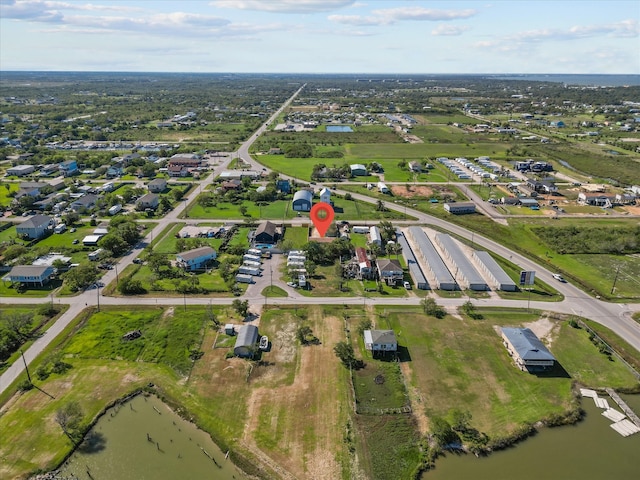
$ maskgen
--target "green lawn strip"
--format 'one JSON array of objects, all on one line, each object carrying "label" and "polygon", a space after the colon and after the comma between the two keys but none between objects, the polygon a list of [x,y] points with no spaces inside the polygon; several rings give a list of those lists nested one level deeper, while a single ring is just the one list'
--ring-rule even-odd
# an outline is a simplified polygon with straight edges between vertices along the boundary
[{"label": "green lawn strip", "polygon": [[19,189],[19,183],[15,182],[0,182],[0,207],[8,207],[11,203],[13,201],[14,197],[10,195],[16,193]]},{"label": "green lawn strip", "polygon": [[609,345],[633,367],[636,371],[640,372],[640,355],[637,350],[622,338],[605,327],[593,321],[585,319],[581,320],[590,328],[604,341]]},{"label": "green lawn strip", "polygon": [[374,480],[399,479],[416,478],[417,470],[421,457],[419,445],[420,440],[414,420],[409,414],[400,414],[398,415],[359,415],[354,417],[356,436],[356,451],[367,478]]},{"label": "green lawn strip", "polygon": [[177,240],[176,236],[181,229],[185,226],[185,223],[180,222],[178,223],[169,225],[154,241],[153,249],[153,253],[172,254],[178,253],[175,246]]},{"label": "green lawn strip", "polygon": [[292,249],[299,249],[303,247],[307,242],[308,244],[309,228],[307,227],[286,227],[284,234],[284,242],[290,241]]},{"label": "green lawn strip", "polygon": [[288,295],[286,291],[285,291],[281,288],[277,286],[267,286],[261,293],[261,295],[268,297],[287,297]]},{"label": "green lawn strip", "polygon": [[[94,358],[135,361],[143,350],[149,348],[147,344],[162,343],[163,339],[157,340],[149,334],[155,327],[164,311],[160,308],[146,309],[103,308],[100,312],[96,312],[76,335],[71,338],[64,350],[65,356],[81,358]],[[122,335],[133,330],[139,330],[143,333],[141,337],[131,341],[123,341]]]},{"label": "green lawn strip", "polygon": [[[614,356],[608,356],[599,352],[597,348],[589,339],[589,333],[584,329],[574,328],[564,322],[560,324],[561,332],[553,342],[550,348],[552,352],[566,371],[570,372],[572,379],[583,385],[599,388],[605,387],[618,388],[627,388],[633,385],[637,380],[628,368],[618,359]],[[631,353],[623,347],[616,341],[616,348],[622,348],[622,353]],[[597,333],[609,337],[610,331],[606,332],[602,330]]]},{"label": "green lawn strip", "polygon": [[[245,200],[235,205],[228,202],[220,202],[214,207],[204,207],[198,204],[193,205],[189,213],[189,217],[212,219],[232,219],[243,218],[259,220],[264,219],[278,220],[283,219],[293,219],[299,217],[298,213],[291,208],[291,200],[277,200],[261,207],[250,200]],[[375,206],[369,203],[343,199],[337,196],[333,196],[335,220],[361,220],[394,219],[406,218],[402,213],[391,211],[378,211]],[[241,207],[246,207],[247,211],[244,217],[240,211]],[[307,213],[302,212],[300,216],[308,217]]]}]

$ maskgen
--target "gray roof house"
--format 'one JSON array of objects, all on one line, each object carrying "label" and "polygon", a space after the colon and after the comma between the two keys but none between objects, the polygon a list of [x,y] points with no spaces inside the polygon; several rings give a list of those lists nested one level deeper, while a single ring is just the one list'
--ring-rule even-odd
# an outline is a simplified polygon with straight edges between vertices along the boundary
[{"label": "gray roof house", "polygon": [[153,209],[157,208],[159,204],[159,196],[154,193],[148,193],[140,197],[136,202],[136,208],[140,209],[144,209],[148,208]]},{"label": "gray roof house", "polygon": [[178,266],[187,270],[191,271],[205,268],[208,263],[215,259],[217,255],[215,250],[211,247],[206,246],[179,253],[176,257],[176,262]]},{"label": "gray roof house", "polygon": [[160,193],[164,191],[167,187],[167,184],[166,179],[162,178],[155,178],[149,182],[147,186],[149,191],[149,192],[156,193]]},{"label": "gray roof house", "polygon": [[292,209],[295,211],[302,211],[306,212],[310,211],[312,206],[313,200],[313,193],[308,190],[304,189],[302,190],[298,190],[294,195],[292,203]]},{"label": "gray roof house", "polygon": [[17,232],[20,236],[26,236],[30,239],[37,239],[43,237],[52,225],[52,217],[44,215],[35,215],[15,227]]},{"label": "gray roof house", "polygon": [[234,348],[234,355],[241,357],[251,357],[257,348],[256,347],[258,340],[258,328],[254,325],[242,325],[238,332],[237,339]]},{"label": "gray roof house", "polygon": [[44,266],[28,265],[19,265],[12,268],[9,273],[2,278],[3,281],[8,282],[42,286],[50,281],[51,276],[55,273],[54,267],[45,265]]},{"label": "gray roof house", "polygon": [[375,355],[376,352],[396,352],[398,347],[397,340],[393,331],[394,330],[366,330],[363,332],[365,348],[370,351]]},{"label": "gray roof house", "polygon": [[367,170],[365,165],[361,164],[353,164],[351,165],[350,166],[350,171],[352,176],[366,176],[367,174]]},{"label": "gray roof house", "polygon": [[501,327],[503,342],[509,353],[518,367],[522,370],[531,372],[549,369],[554,367],[556,360],[546,347],[530,329],[526,328]]},{"label": "gray roof house", "polygon": [[392,282],[401,281],[403,278],[403,270],[398,260],[392,259],[378,259],[376,263],[377,263],[377,268],[380,279],[386,281],[387,283]]},{"label": "gray roof house", "polygon": [[74,211],[78,212],[82,212],[90,209],[94,207],[98,198],[96,195],[91,194],[87,194],[79,198],[71,203],[70,206]]}]

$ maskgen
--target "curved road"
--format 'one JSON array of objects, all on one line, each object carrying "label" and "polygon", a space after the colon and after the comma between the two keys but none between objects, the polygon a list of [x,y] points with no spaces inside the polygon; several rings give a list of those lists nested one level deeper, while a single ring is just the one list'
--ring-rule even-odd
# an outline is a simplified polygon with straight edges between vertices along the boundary
[{"label": "curved road", "polygon": [[[491,240],[449,222],[391,202],[386,202],[386,207],[416,217],[418,223],[440,227],[464,238],[513,262],[525,270],[534,270],[538,278],[554,286],[566,298],[561,302],[534,302],[507,300],[492,297],[472,301],[479,306],[490,305],[517,308],[531,308],[541,310],[548,310],[577,315],[591,319],[607,327],[623,338],[640,352],[640,325],[631,318],[632,313],[640,310],[640,304],[623,304],[607,303],[593,298],[569,283],[560,283],[553,279],[551,271],[523,256]],[[74,318],[89,306],[112,305],[178,305],[182,303],[190,305],[214,304],[231,304],[234,298],[186,297],[103,297],[98,289],[92,289],[74,297],[55,298],[2,298],[3,303],[28,304],[52,301],[68,304],[69,308],[42,337],[36,340],[24,354],[25,360],[30,363],[55,339]],[[130,253],[120,259],[114,270],[107,271],[101,280],[106,284],[116,280],[118,273],[131,263],[153,239],[158,237],[169,223],[179,220],[189,203],[195,201],[202,189],[208,187],[219,174],[238,155],[259,171],[264,168],[249,155],[249,148],[258,138],[303,89],[303,85],[239,148],[238,152],[219,164],[175,209],[168,213]],[[278,279],[272,282],[289,292],[289,297],[264,299],[255,288],[248,290],[244,297],[255,307],[265,303],[282,305],[293,304],[362,304],[393,305],[398,303],[398,299],[373,297],[328,298],[308,297],[303,296]],[[0,393],[5,391],[24,370],[23,362],[17,361],[0,376]],[[451,310],[465,302],[467,298],[446,298],[436,297],[439,304]],[[418,305],[421,299],[414,295],[402,299],[403,304]],[[363,201],[375,203],[377,199],[350,192],[353,197]],[[491,217],[500,221],[500,214]],[[285,175],[280,176],[294,180],[298,180]],[[336,189],[339,194],[348,193]]]}]

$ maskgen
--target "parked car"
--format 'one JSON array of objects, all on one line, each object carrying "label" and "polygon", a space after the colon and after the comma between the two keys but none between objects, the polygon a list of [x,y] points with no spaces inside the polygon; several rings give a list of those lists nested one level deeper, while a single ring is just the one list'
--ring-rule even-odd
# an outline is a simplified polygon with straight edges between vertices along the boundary
[{"label": "parked car", "polygon": [[408,281],[404,281],[403,283],[404,287],[406,290],[410,290],[412,289],[411,285]]}]

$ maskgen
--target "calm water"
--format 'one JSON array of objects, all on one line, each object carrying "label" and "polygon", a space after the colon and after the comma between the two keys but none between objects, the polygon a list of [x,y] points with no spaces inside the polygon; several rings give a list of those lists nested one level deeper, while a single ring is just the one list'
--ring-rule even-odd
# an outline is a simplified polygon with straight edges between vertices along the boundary
[{"label": "calm water", "polygon": [[[422,480],[463,480],[467,479],[482,480],[529,480],[554,479],[569,480],[575,479],[586,480],[623,480],[640,478],[640,433],[624,438],[608,426],[612,423],[601,415],[602,410],[596,407],[591,399],[583,399],[583,407],[587,413],[586,419],[577,425],[548,429],[543,429],[540,433],[510,449],[498,452],[484,458],[477,458],[472,455],[462,455],[448,454],[446,458],[437,459],[435,470],[423,474]],[[640,396],[629,396],[625,398],[637,414],[640,410]],[[610,405],[615,406],[614,402],[608,398]]]},{"label": "calm water", "polygon": [[[123,405],[110,410],[100,419],[92,431],[97,436],[93,452],[76,451],[61,470],[62,476],[69,477],[74,475],[81,480],[173,480],[177,479],[242,480],[247,478],[228,460],[224,459],[225,454],[219,450],[208,435],[174,413],[158,398],[139,395]],[[152,440],[147,440],[147,433]]]},{"label": "calm water", "polygon": [[353,132],[353,129],[349,126],[342,126],[334,125],[332,126],[327,126],[326,129],[327,132],[331,132],[335,133],[337,132],[342,133],[346,133]]}]

